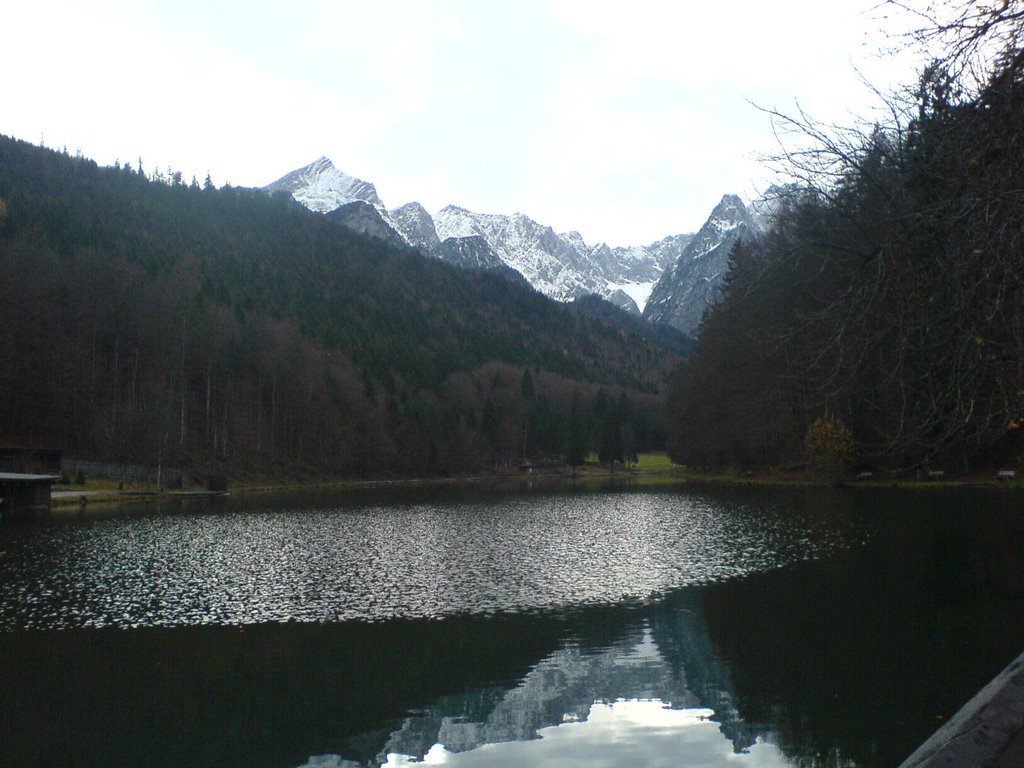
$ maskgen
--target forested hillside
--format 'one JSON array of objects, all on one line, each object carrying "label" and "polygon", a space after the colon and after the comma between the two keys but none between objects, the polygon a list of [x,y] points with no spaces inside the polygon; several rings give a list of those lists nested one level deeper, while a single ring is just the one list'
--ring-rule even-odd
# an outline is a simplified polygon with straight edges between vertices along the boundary
[{"label": "forested hillside", "polygon": [[[830,130],[804,119],[777,118],[815,140],[812,148],[786,157],[797,182],[765,235],[748,239],[733,249],[724,297],[704,318],[697,347],[673,392],[672,454],[678,461],[701,465],[763,466],[808,460],[808,447],[832,452],[839,464],[895,468],[932,467],[964,472],[985,463],[1021,461],[1020,427],[1024,418],[1024,51],[1024,13],[1017,4],[967,5],[954,23],[931,30],[929,39],[946,43],[948,54],[931,64],[908,99],[891,101],[892,121],[864,129]],[[980,60],[986,60],[989,74],[976,84],[971,78]],[[995,59],[980,56],[995,43],[1003,47]]]},{"label": "forested hillside", "polygon": [[0,137],[0,441],[61,447],[77,457],[244,472],[291,471],[305,467],[348,475],[413,474],[471,471],[495,462],[563,455],[573,396],[585,411],[586,438],[596,440],[603,422],[613,421],[632,447],[653,447],[664,439],[662,392],[679,358],[675,352],[575,311],[498,276],[468,272],[356,234],[294,203],[287,195],[268,196],[261,191],[185,183],[174,174],[156,180],[128,167],[100,168],[92,161]]}]

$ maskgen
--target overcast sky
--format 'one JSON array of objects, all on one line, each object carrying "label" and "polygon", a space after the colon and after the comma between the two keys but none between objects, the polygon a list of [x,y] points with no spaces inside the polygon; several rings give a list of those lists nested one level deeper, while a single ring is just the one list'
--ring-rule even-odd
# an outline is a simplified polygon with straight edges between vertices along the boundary
[{"label": "overcast sky", "polygon": [[488,214],[522,212],[560,231],[577,229],[589,243],[641,244],[698,228],[724,192],[749,197],[765,186],[767,175],[757,156],[776,147],[769,119],[748,102],[792,112],[797,103],[818,118],[846,123],[866,115],[877,100],[860,81],[861,74],[882,90],[911,81],[920,62],[908,55],[879,55],[896,20],[885,19],[870,0],[735,0],[731,3],[558,0],[305,1],[159,0],[30,1],[9,4],[0,27],[0,133],[84,154],[104,164],[142,161],[147,172],[158,166],[239,186],[261,186],[326,154],[340,170],[372,182],[389,208],[417,199],[433,213],[449,202]]}]

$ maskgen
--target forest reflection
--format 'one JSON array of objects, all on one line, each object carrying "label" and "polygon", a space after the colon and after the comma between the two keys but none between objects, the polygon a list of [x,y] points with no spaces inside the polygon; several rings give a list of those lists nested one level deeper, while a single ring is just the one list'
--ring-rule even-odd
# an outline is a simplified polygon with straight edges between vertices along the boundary
[{"label": "forest reflection", "polygon": [[[832,541],[829,531],[865,531],[851,546],[816,548],[817,558],[780,557],[773,568],[739,568],[732,579],[670,589],[653,596],[544,608],[344,621],[287,621],[225,625],[21,629],[0,631],[0,735],[6,767],[47,764],[184,766],[379,766],[404,760],[462,765],[542,765],[564,748],[626,764],[626,746],[697,756],[707,764],[891,767],[899,762],[1024,646],[1024,529],[1013,493],[847,494],[778,494],[733,490],[702,493],[700,503],[721,505],[715,524],[723,532],[778,531],[769,542]],[[169,521],[156,517],[96,522],[137,544],[143,528],[162,532]],[[16,562],[22,536],[38,537],[44,529],[4,530],[5,562]],[[235,521],[219,512],[187,521],[194,531],[231,529]],[[287,511],[255,523],[289,530],[305,523],[302,515]],[[530,509],[541,523],[556,497],[540,496]],[[437,512],[414,521],[456,532]],[[648,552],[639,544],[658,532],[653,528],[636,537],[628,552]],[[621,746],[600,748],[613,728],[624,737]],[[67,562],[68,551],[54,550],[42,563]],[[74,523],[53,530],[60,537],[80,536]],[[633,758],[658,766],[659,756],[633,751]],[[491,519],[523,519],[523,512],[493,512]],[[616,522],[623,497],[609,507]],[[314,515],[310,531],[324,531]]]}]

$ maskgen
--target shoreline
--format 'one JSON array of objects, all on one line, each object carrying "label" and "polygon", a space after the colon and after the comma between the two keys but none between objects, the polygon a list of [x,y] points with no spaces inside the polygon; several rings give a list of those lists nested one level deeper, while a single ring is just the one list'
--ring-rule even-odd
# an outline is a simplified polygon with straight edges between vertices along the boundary
[{"label": "shoreline", "polygon": [[962,477],[931,479],[866,479],[846,478],[837,482],[814,477],[798,471],[768,471],[739,474],[726,472],[710,473],[698,472],[676,465],[649,467],[622,467],[612,471],[605,465],[587,464],[572,473],[566,468],[516,473],[493,472],[466,476],[359,479],[348,478],[289,481],[250,479],[240,480],[225,492],[208,491],[201,488],[160,490],[150,488],[78,487],[55,486],[51,495],[51,507],[61,509],[165,500],[218,497],[306,490],[337,490],[431,486],[448,487],[493,484],[519,484],[524,482],[590,484],[620,481],[650,484],[770,487],[785,488],[886,489],[927,490],[978,488],[1016,490],[1024,488],[1024,481],[998,479],[994,472],[978,473]]},{"label": "shoreline", "polygon": [[308,490],[348,490],[426,486],[451,487],[496,484],[520,484],[524,482],[551,483],[605,483],[611,481],[639,482],[646,480],[669,484],[686,483],[688,478],[669,472],[629,469],[618,469],[612,472],[604,468],[589,467],[574,474],[561,472],[493,473],[466,476],[368,479],[324,479],[312,481],[285,482],[277,481],[240,481],[226,492],[216,492],[199,489],[185,490],[129,489],[104,488],[92,489],[55,486],[51,494],[51,507],[61,508],[130,503],[175,499],[208,498]]}]

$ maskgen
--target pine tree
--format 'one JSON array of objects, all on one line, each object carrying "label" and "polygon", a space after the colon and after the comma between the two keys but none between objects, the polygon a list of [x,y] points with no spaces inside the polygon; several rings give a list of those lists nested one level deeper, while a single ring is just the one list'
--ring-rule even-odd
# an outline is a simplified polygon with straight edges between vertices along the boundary
[{"label": "pine tree", "polygon": [[601,434],[598,452],[598,457],[601,462],[607,462],[614,472],[614,461],[624,462],[622,427],[622,411],[619,403],[607,403],[601,425]]},{"label": "pine tree", "polygon": [[579,390],[577,387],[573,394],[565,435],[565,460],[568,465],[574,468],[585,463],[587,448],[588,423]]},{"label": "pine tree", "polygon": [[521,390],[523,398],[528,402],[533,401],[536,395],[533,380],[528,368],[524,372],[521,382]]}]

